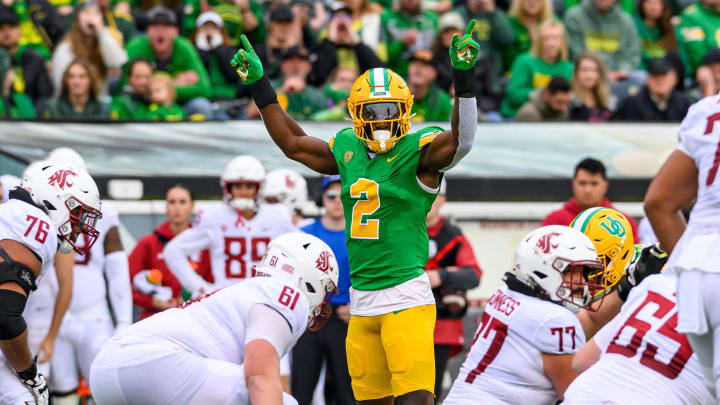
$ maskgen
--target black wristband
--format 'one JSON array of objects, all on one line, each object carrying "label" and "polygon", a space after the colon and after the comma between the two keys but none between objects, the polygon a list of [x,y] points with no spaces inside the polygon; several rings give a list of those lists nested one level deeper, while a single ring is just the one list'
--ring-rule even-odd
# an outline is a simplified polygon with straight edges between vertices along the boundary
[{"label": "black wristband", "polygon": [[32,380],[36,377],[38,373],[37,368],[37,356],[35,356],[30,367],[27,370],[20,372],[17,373],[21,380]]},{"label": "black wristband", "polygon": [[276,94],[267,77],[268,76],[263,75],[261,79],[254,83],[247,86],[258,108],[262,108],[270,104],[278,103]]},{"label": "black wristband", "polygon": [[475,68],[473,68],[466,70],[453,69],[453,77],[455,93],[455,96],[459,98],[470,98],[474,97],[474,84]]},{"label": "black wristband", "polygon": [[627,274],[624,274],[617,286],[618,296],[623,303],[627,300],[630,291],[633,287],[628,278]]}]

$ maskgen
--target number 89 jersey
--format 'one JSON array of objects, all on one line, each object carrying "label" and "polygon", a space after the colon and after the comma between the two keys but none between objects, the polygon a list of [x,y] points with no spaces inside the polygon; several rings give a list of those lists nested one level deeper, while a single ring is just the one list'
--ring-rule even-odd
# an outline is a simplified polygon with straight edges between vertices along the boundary
[{"label": "number 89 jersey", "polygon": [[686,337],[677,332],[676,281],[674,277],[661,274],[649,276],[639,285],[632,289],[626,302],[618,315],[595,335],[594,342],[602,352],[598,361],[575,379],[565,392],[565,405],[597,404],[606,401],[616,404],[672,404],[701,405],[713,403],[711,395],[705,387],[701,366]]},{"label": "number 89 jersey", "polygon": [[489,299],[485,307],[481,324],[478,328],[470,350],[448,395],[443,403],[447,405],[486,404],[520,404],[550,405],[556,403],[558,398],[552,382],[544,372],[541,354],[574,354],[585,342],[584,332],[578,318],[569,310],[557,304],[502,288]]},{"label": "number 89 jersey", "polygon": [[342,184],[341,195],[346,223],[346,241],[351,272],[352,288],[359,290],[379,290],[393,287],[423,274],[428,258],[429,241],[425,224],[426,216],[438,192],[419,183],[416,172],[422,149],[431,142],[442,129],[438,127],[428,127],[402,137],[388,153],[369,156],[365,143],[355,136],[352,127],[341,130],[329,143],[338,166]]}]

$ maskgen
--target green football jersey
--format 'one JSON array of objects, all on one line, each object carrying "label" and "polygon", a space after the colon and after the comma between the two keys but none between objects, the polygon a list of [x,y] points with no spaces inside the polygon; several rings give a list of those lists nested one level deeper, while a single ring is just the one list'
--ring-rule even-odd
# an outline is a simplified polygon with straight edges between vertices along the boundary
[{"label": "green football jersey", "polygon": [[341,130],[329,143],[338,166],[342,185],[341,197],[346,223],[346,237],[352,286],[359,290],[377,290],[389,288],[421,275],[428,260],[429,243],[425,220],[437,193],[428,191],[418,182],[416,171],[422,149],[431,142],[442,129],[438,127],[428,127],[409,134],[397,142],[389,152],[370,158],[364,142],[355,136],[352,127]]}]

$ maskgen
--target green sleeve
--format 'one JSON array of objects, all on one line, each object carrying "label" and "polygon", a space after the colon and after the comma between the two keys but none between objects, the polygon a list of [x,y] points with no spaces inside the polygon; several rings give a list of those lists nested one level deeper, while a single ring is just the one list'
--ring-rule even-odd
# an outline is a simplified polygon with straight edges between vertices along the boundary
[{"label": "green sleeve", "polygon": [[388,61],[398,61],[398,60],[402,54],[404,47],[404,45],[401,40],[396,39],[391,36],[389,30],[387,29],[389,20],[391,16],[392,11],[386,9],[381,15],[382,37],[386,38],[385,39],[387,49]]},{"label": "green sleeve", "polygon": [[580,0],[563,0],[563,9],[566,13],[571,7],[577,6],[576,5],[580,4]]},{"label": "green sleeve", "polygon": [[210,98],[210,83],[207,72],[197,52],[187,39],[177,37],[173,58],[173,72],[171,72],[174,76],[185,71],[195,71],[198,75],[198,80],[194,85],[176,87],[177,97],[178,102],[184,102],[196,97],[201,97]]},{"label": "green sleeve", "polygon": [[633,0],[620,0],[619,4],[620,4],[621,9],[627,13],[632,16],[636,12],[635,8],[635,4]]},{"label": "green sleeve", "polygon": [[[707,38],[707,34],[703,29],[699,16],[696,10],[696,4],[687,9],[681,16],[681,21],[678,27],[680,43],[689,66],[688,73],[694,74],[695,71],[708,51]],[[699,36],[702,31],[702,37]]]},{"label": "green sleeve", "polygon": [[620,48],[618,53],[613,58],[619,62],[617,65],[618,70],[630,71],[636,69],[640,66],[642,51],[640,40],[634,23],[628,15],[623,15],[624,18],[621,21],[623,28],[620,38]]},{"label": "green sleeve", "polygon": [[116,120],[123,120],[130,119],[131,117],[124,99],[124,96],[113,96],[110,106],[110,111],[111,119]]},{"label": "green sleeve", "polygon": [[36,118],[36,112],[33,104],[29,97],[23,93],[13,92],[10,96],[13,106],[11,109],[11,114],[12,118],[19,118],[23,119],[28,118]]},{"label": "green sleeve", "polygon": [[443,90],[439,88],[439,105],[437,121],[449,121],[452,113],[453,104],[451,102],[449,94]]},{"label": "green sleeve", "polygon": [[253,44],[257,44],[261,43],[265,41],[266,34],[266,30],[265,25],[263,22],[263,15],[264,9],[262,4],[254,0],[250,0],[250,9],[257,19],[259,23],[255,29],[246,33],[245,33],[249,41]]},{"label": "green sleeve", "polygon": [[582,18],[579,12],[581,10],[574,8],[581,6],[577,5],[572,9],[567,11],[564,19],[565,27],[567,32],[568,46],[571,55],[571,59],[574,59],[586,49],[585,42],[585,34],[584,32]]},{"label": "green sleeve", "polygon": [[503,104],[507,103],[507,107],[514,113],[524,103],[528,100],[530,94],[533,90],[533,72],[531,56],[528,52],[517,58],[511,69],[511,74],[506,91],[505,98]]}]

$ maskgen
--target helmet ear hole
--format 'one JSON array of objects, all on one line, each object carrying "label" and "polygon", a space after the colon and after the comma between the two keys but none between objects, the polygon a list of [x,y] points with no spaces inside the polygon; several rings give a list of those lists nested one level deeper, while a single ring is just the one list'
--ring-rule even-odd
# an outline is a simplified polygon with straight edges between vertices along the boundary
[{"label": "helmet ear hole", "polygon": [[547,277],[547,275],[543,273],[538,271],[535,271],[533,272],[538,278],[543,279]]},{"label": "helmet ear hole", "polygon": [[307,282],[305,283],[307,291],[311,293],[315,293],[316,292],[314,288],[310,283]]}]

